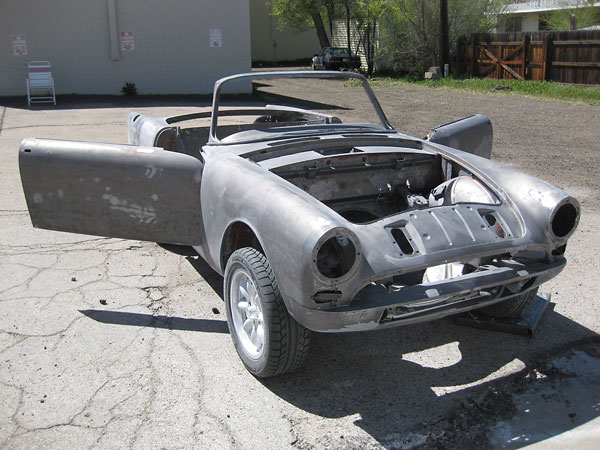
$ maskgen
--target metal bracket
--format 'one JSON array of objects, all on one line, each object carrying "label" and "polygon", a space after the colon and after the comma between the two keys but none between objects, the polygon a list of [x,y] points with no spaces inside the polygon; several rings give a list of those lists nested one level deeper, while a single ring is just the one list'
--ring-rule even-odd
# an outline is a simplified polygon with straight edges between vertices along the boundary
[{"label": "metal bracket", "polygon": [[316,178],[317,174],[319,170],[318,167],[307,167],[306,170],[306,178],[308,179],[312,179]]},{"label": "metal bracket", "polygon": [[551,294],[537,294],[529,306],[522,312],[520,316],[503,318],[491,318],[475,311],[471,311],[456,316],[455,321],[458,325],[525,336],[532,338],[534,337],[534,333],[544,313],[550,304]]}]

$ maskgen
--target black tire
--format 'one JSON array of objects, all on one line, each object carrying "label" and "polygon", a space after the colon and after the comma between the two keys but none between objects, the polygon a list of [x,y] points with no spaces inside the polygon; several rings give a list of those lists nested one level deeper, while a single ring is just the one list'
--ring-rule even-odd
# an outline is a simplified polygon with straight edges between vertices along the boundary
[{"label": "black tire", "polygon": [[537,287],[509,300],[478,309],[477,311],[490,317],[495,318],[505,318],[520,315],[531,303],[537,294],[538,289]]},{"label": "black tire", "polygon": [[[238,354],[248,371],[257,377],[264,378],[281,374],[295,370],[304,364],[308,355],[311,337],[311,332],[293,319],[288,312],[284,304],[276,281],[267,259],[261,252],[252,248],[243,248],[234,252],[228,260],[224,276],[224,293],[228,325],[233,342]],[[262,346],[256,346],[252,340],[252,331],[257,341],[262,340]],[[251,334],[244,327],[248,321],[252,321]],[[247,294],[252,290],[256,294],[245,297],[243,293]],[[245,309],[239,306],[245,304]],[[242,287],[241,282],[247,283]],[[244,326],[240,326],[243,320]]]}]

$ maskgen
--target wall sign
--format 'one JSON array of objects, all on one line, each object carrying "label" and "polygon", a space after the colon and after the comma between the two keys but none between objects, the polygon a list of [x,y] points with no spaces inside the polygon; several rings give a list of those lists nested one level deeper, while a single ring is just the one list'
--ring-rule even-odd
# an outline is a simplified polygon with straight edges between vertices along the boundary
[{"label": "wall sign", "polygon": [[210,30],[209,28],[209,33],[210,47],[215,47],[213,48],[222,47],[222,29],[220,28],[211,28]]},{"label": "wall sign", "polygon": [[133,32],[120,32],[121,48],[122,51],[132,51],[135,49],[134,45],[134,41]]},{"label": "wall sign", "polygon": [[24,56],[28,55],[28,51],[27,44],[26,35],[12,35],[11,38],[13,52],[14,56]]}]

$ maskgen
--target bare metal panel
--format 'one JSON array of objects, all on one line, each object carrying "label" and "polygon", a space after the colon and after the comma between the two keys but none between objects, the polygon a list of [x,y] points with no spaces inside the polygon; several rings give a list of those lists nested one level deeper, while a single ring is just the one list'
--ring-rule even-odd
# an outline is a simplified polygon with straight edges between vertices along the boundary
[{"label": "bare metal panel", "polygon": [[477,114],[434,128],[429,135],[429,141],[433,142],[481,156],[489,159],[491,157],[493,140],[493,128],[491,122],[487,116],[481,114]]},{"label": "bare metal panel", "polygon": [[201,213],[199,201],[202,163],[193,157],[156,148],[123,145],[39,139],[27,139],[22,142],[19,152],[19,160],[22,182],[32,222],[34,227],[95,235],[191,245],[201,243],[202,230]]}]

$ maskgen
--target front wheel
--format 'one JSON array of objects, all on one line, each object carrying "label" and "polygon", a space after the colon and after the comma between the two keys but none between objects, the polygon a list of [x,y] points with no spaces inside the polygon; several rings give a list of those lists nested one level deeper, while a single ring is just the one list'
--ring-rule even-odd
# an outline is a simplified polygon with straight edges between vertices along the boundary
[{"label": "front wheel", "polygon": [[284,304],[276,281],[267,259],[261,252],[252,248],[243,248],[234,252],[228,260],[224,276],[224,292],[228,325],[236,351],[249,372],[260,378],[278,375],[297,369],[304,363],[308,354],[311,333],[290,316]]}]

